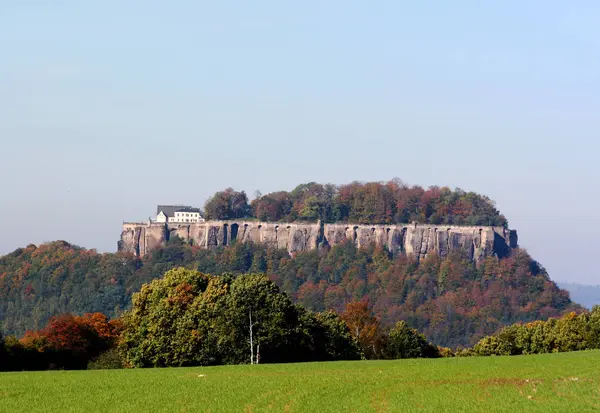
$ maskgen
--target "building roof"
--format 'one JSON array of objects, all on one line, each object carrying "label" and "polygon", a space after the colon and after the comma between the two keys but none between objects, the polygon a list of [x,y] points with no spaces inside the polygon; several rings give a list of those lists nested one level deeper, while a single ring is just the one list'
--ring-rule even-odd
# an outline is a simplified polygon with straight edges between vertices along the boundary
[{"label": "building roof", "polygon": [[188,207],[184,207],[176,210],[175,212],[198,213],[200,213],[200,209],[198,208]]},{"label": "building roof", "polygon": [[159,215],[161,211],[167,216],[171,218],[175,216],[175,212],[185,212],[200,213],[200,209],[189,206],[183,205],[158,205],[156,214]]},{"label": "building roof", "polygon": [[157,216],[161,211],[168,217],[174,217],[176,211],[180,210],[180,209],[188,207],[189,206],[179,205],[158,205],[157,208]]}]

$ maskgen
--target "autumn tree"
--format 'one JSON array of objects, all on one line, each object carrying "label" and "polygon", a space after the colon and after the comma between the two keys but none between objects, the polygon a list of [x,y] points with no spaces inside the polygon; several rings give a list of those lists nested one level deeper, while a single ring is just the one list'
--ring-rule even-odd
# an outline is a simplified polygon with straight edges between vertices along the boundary
[{"label": "autumn tree", "polygon": [[12,336],[4,342],[5,357],[10,370],[74,369],[84,369],[92,359],[114,347],[120,331],[119,322],[110,322],[105,315],[98,313],[87,313],[80,317],[68,313],[53,317],[43,329],[35,331],[29,331],[18,341]]},{"label": "autumn tree", "polygon": [[345,321],[351,333],[360,345],[363,352],[366,358],[370,359],[381,358],[382,334],[379,321],[373,314],[366,301],[360,301],[358,302],[351,302],[347,304],[345,311],[341,314],[341,318]]},{"label": "autumn tree", "polygon": [[227,188],[214,194],[206,203],[204,207],[206,218],[223,220],[243,218],[251,216],[251,208],[248,202],[248,197],[244,191],[239,192],[231,188]]},{"label": "autumn tree", "polygon": [[[278,191],[264,195],[259,194],[251,203],[251,209],[247,208],[247,198],[243,192],[239,193],[230,188],[217,193],[206,203],[206,215],[212,219],[226,219],[243,217],[250,215],[263,221],[291,221],[298,220],[332,222],[339,221],[366,224],[390,224],[418,222],[436,224],[507,226],[506,218],[500,214],[492,200],[485,196],[473,192],[434,186],[425,189],[419,186],[408,186],[398,179],[385,182],[354,182],[344,185],[322,184],[311,182],[298,185],[291,191]],[[238,209],[233,205],[239,202]]]},{"label": "autumn tree", "polygon": [[293,203],[292,199],[289,193],[285,191],[280,191],[261,196],[251,202],[253,216],[262,221],[280,221],[288,218],[292,209]]}]

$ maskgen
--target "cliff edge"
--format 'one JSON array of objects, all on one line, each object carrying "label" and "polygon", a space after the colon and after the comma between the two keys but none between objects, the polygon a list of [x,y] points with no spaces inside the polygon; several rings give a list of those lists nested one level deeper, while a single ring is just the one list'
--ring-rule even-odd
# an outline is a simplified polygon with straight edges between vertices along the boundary
[{"label": "cliff edge", "polygon": [[358,225],[342,223],[329,224],[317,223],[296,223],[264,222],[241,220],[230,221],[208,221],[200,223],[124,223],[117,249],[141,257],[162,246],[173,236],[178,236],[185,241],[202,248],[210,248],[229,245],[233,242],[252,242],[264,244],[270,247],[285,249],[291,253],[313,250],[328,245],[333,246],[349,240],[359,247],[367,246],[371,244],[387,247],[393,254],[400,253],[414,257],[418,260],[435,253],[442,258],[455,251],[460,251],[469,259],[477,263],[489,256],[505,257],[513,248],[518,246],[517,232],[503,227],[431,225],[427,224],[385,225]]}]

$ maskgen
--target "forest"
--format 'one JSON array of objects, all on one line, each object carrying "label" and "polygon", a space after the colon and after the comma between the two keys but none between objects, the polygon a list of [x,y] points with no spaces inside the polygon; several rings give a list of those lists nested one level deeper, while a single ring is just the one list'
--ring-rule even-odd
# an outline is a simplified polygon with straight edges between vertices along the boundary
[{"label": "forest", "polygon": [[300,253],[291,258],[287,251],[267,248],[260,244],[236,243],[230,247],[207,250],[187,245],[174,236],[166,245],[141,259],[122,253],[101,254],[60,241],[37,246],[29,245],[0,258],[0,317],[4,334],[21,336],[28,330],[42,329],[51,317],[66,313],[81,314],[98,311],[113,319],[131,307],[132,295],[140,290],[142,285],[160,277],[173,268],[182,267],[210,274],[264,273],[294,302],[314,311],[332,310],[340,314],[350,302],[365,302],[383,326],[392,326],[400,320],[421,332],[437,346],[471,346],[484,336],[495,333],[501,327],[517,322],[526,322],[558,316],[581,308],[570,300],[567,292],[558,288],[541,265],[532,259],[525,250],[517,249],[505,258],[488,257],[479,267],[455,254],[443,259],[431,256],[419,262],[402,255],[393,256],[386,249],[368,248],[358,249],[351,244],[344,244],[322,250]]},{"label": "forest", "polygon": [[403,321],[385,327],[365,300],[348,302],[341,313],[329,310],[316,312],[294,303],[269,277],[261,273],[223,273],[217,276],[181,267],[167,271],[162,277],[145,284],[133,295],[131,308],[110,321],[103,313],[86,313],[80,316],[67,313],[52,317],[42,330],[29,331],[21,338],[0,336],[0,371],[71,369],[113,369],[155,367],[175,367],[350,360],[455,357],[534,354],[600,349],[600,305],[590,311],[570,312],[561,317],[524,323],[520,322],[503,328],[495,334],[481,338],[473,347],[457,347],[453,349],[434,345],[421,333]]},{"label": "forest", "polygon": [[102,313],[87,313],[80,317],[67,313],[53,317],[42,330],[27,332],[20,340],[13,336],[0,337],[0,371],[68,369],[119,369],[124,368],[202,366],[229,364],[251,364],[371,359],[426,358],[440,357],[439,349],[427,341],[424,336],[400,321],[392,328],[384,330],[364,302],[350,303],[340,315],[332,311],[314,312],[294,303],[264,274],[223,274],[215,276],[180,267],[167,271],[163,277],[146,284],[132,297],[132,308],[117,318],[110,320]]},{"label": "forest", "polygon": [[419,186],[409,186],[397,178],[388,182],[355,182],[343,185],[321,184],[313,182],[299,185],[291,191],[279,191],[266,194],[256,193],[254,199],[250,202],[246,193],[229,188],[214,194],[205,204],[204,211],[206,219],[229,219],[252,218],[264,221],[296,221],[349,222],[363,224],[390,224],[414,222],[436,224],[501,226],[507,227],[508,223],[505,217],[499,213],[492,200],[485,196],[473,192],[434,186],[425,189]]}]

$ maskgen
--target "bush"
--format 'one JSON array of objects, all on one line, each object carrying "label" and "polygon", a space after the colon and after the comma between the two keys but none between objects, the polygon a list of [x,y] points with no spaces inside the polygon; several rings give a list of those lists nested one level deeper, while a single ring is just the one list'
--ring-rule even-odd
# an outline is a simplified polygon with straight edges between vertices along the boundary
[{"label": "bush", "polygon": [[406,322],[400,320],[390,332],[387,337],[384,347],[384,357],[392,359],[409,358],[430,358],[439,357],[440,355],[437,347],[428,342],[424,335],[419,333],[418,331],[409,327]]},{"label": "bush", "polygon": [[458,347],[454,353],[454,355],[457,357],[470,357],[475,356],[475,354],[472,349],[459,347],[459,349]]},{"label": "bush", "polygon": [[103,353],[92,361],[90,361],[87,367],[88,370],[94,370],[117,369],[121,369],[126,367],[126,363],[124,358],[120,352],[115,347]]},{"label": "bush", "polygon": [[504,328],[498,334],[482,338],[473,348],[473,352],[478,356],[532,354],[577,351],[600,348],[600,306],[595,306],[591,313],[586,312],[579,314],[571,312],[559,319],[551,318],[546,321],[537,321],[525,324],[515,324]]},{"label": "bush", "polygon": [[438,352],[440,357],[447,358],[455,357],[457,355],[450,348],[446,347],[442,347],[438,346]]}]

